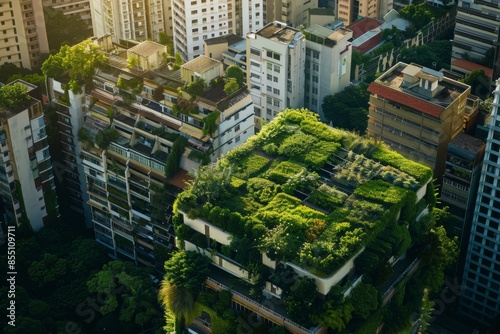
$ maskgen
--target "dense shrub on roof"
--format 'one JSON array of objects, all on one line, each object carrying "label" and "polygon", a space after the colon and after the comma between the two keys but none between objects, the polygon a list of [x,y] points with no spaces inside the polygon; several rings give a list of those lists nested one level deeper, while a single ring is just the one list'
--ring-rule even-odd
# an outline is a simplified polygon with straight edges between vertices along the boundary
[{"label": "dense shrub on roof", "polygon": [[[258,251],[266,253],[272,259],[291,262],[300,265],[315,274],[324,277],[331,275],[365,246],[374,244],[374,240],[381,240],[381,249],[373,247],[375,252],[387,251],[380,258],[384,260],[389,253],[399,254],[405,250],[410,241],[406,223],[412,224],[415,216],[416,196],[414,191],[429,180],[432,173],[429,168],[405,159],[401,155],[391,152],[380,143],[357,136],[351,133],[331,128],[318,121],[316,114],[303,110],[285,110],[262,129],[260,133],[229,153],[217,164],[203,168],[193,183],[193,187],[179,195],[177,207],[187,212],[188,216],[203,218],[224,229],[233,236],[230,247],[235,250],[233,260],[245,265],[253,261],[259,261]],[[252,250],[252,256],[248,255],[246,250]],[[231,252],[226,251],[226,256],[231,256]],[[354,177],[354,182],[347,182]]]},{"label": "dense shrub on roof", "polygon": [[432,175],[432,170],[429,168],[427,168],[422,165],[411,160],[405,158],[400,154],[396,152],[390,150],[386,148],[378,147],[373,153],[372,158],[377,161],[385,165],[389,165],[402,171],[414,177],[422,184],[427,182],[431,179]]}]

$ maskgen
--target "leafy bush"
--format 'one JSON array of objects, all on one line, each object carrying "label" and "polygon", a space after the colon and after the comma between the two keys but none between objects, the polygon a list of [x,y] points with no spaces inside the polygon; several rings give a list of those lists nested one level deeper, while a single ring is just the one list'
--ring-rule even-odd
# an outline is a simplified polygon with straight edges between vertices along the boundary
[{"label": "leafy bush", "polygon": [[339,206],[343,204],[346,199],[347,199],[348,195],[340,191],[325,184],[323,184],[316,190],[312,191],[310,195],[308,200],[313,204],[321,207],[327,210],[332,211]]},{"label": "leafy bush", "polygon": [[432,176],[432,170],[425,166],[405,158],[397,152],[391,151],[386,148],[378,147],[373,153],[372,158],[377,161],[385,165],[389,165],[398,169],[416,178],[420,184],[424,184],[430,180]]},{"label": "leafy bush", "polygon": [[276,195],[279,191],[279,186],[275,183],[269,180],[261,178],[252,178],[248,180],[247,189],[250,195],[256,200],[262,203],[267,203],[271,201]]},{"label": "leafy bush", "polygon": [[342,131],[334,128],[332,128],[325,124],[313,119],[309,118],[301,122],[300,125],[302,131],[307,134],[313,135],[318,138],[322,140],[336,142],[340,142],[343,137]]},{"label": "leafy bush", "polygon": [[316,143],[315,143],[311,149],[307,151],[303,159],[306,164],[310,164],[313,168],[318,169],[324,166],[327,161],[331,155],[331,154],[336,152],[340,148],[341,144],[332,142],[321,141]]},{"label": "leafy bush", "polygon": [[285,183],[289,178],[293,176],[301,173],[306,170],[304,167],[292,162],[288,161],[283,161],[277,166],[269,172],[269,179],[281,184]]},{"label": "leafy bush", "polygon": [[204,126],[203,129],[203,134],[208,135],[212,135],[215,131],[217,128],[218,121],[220,116],[220,111],[216,110],[214,111],[213,111],[203,119]]},{"label": "leafy bush", "polygon": [[304,113],[300,110],[287,110],[287,111],[284,116],[285,120],[292,123],[299,124],[305,119],[305,117]]},{"label": "leafy bush", "polygon": [[269,161],[267,158],[254,154],[252,154],[239,161],[239,165],[235,168],[235,174],[242,179],[247,179],[254,176],[258,174],[268,165]]},{"label": "leafy bush", "polygon": [[233,176],[232,178],[231,176],[231,184],[234,189],[239,189],[243,188],[243,187],[246,183],[246,181],[239,178]]},{"label": "leafy bush", "polygon": [[285,139],[279,148],[279,153],[290,157],[294,157],[294,156],[306,154],[306,152],[310,151],[317,140],[315,137],[299,132]]},{"label": "leafy bush", "polygon": [[272,143],[267,145],[266,145],[262,148],[265,153],[269,155],[275,156],[279,154],[279,148],[276,144]]}]

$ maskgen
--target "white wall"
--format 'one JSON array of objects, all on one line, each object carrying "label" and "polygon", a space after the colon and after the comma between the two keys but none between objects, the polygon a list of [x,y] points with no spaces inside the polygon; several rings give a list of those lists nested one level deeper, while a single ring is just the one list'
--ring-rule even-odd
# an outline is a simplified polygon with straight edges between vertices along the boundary
[{"label": "white wall", "polygon": [[[22,193],[27,216],[34,231],[37,231],[44,226],[42,218],[47,215],[46,209],[41,210],[45,205],[42,188],[38,189],[35,186],[34,178],[28,153],[28,145],[33,142],[26,139],[32,136],[28,111],[26,110],[15,115],[8,119],[8,123],[11,142],[18,180],[21,186]],[[28,125],[28,129],[24,128]]]}]

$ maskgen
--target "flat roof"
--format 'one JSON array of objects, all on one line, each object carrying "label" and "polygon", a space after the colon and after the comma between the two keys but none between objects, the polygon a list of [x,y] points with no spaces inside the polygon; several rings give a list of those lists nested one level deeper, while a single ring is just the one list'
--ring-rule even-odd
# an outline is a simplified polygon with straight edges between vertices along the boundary
[{"label": "flat roof", "polygon": [[[469,86],[443,76],[441,72],[434,71],[414,63],[410,64],[399,62],[379,77],[375,82],[371,83],[368,89],[372,94],[376,94],[412,108],[426,114],[439,118],[442,112],[462,94],[469,88]],[[431,97],[424,96],[414,85],[409,85],[404,80],[404,75],[415,76],[418,78],[422,77],[428,80],[439,81],[437,93]]]},{"label": "flat roof", "polygon": [[487,67],[464,59],[455,59],[451,61],[452,68],[455,67],[461,69],[463,69],[469,71],[478,70],[482,70],[484,71],[486,76],[490,78],[492,78],[493,72],[492,68]]},{"label": "flat roof", "polygon": [[154,53],[158,51],[162,51],[166,49],[166,46],[163,45],[152,41],[145,41],[127,50],[129,51],[140,55],[144,57],[147,57]]},{"label": "flat roof", "polygon": [[231,33],[231,34],[205,39],[204,42],[208,45],[214,45],[219,44],[226,43],[229,45],[231,45],[243,40],[246,40],[242,37]]},{"label": "flat roof", "polygon": [[222,64],[220,61],[201,55],[186,63],[182,65],[182,67],[191,71],[199,73],[203,73],[213,68]]},{"label": "flat roof", "polygon": [[291,42],[294,38],[297,33],[300,33],[300,30],[290,27],[283,23],[276,21],[268,24],[260,30],[256,32],[256,34],[263,37],[280,43],[287,44]]},{"label": "flat roof", "polygon": [[461,132],[450,141],[449,145],[456,146],[462,149],[466,150],[475,154],[481,150],[481,148],[486,144],[483,140],[462,132]]}]

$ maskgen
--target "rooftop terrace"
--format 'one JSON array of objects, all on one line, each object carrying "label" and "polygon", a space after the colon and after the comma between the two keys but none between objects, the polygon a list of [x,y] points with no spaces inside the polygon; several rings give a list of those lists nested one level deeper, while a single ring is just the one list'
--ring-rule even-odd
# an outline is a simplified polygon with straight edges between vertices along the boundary
[{"label": "rooftop terrace", "polygon": [[270,23],[257,32],[256,34],[265,38],[273,41],[282,43],[287,44],[293,41],[296,34],[301,32],[295,28],[289,27],[284,23],[279,22],[275,21]]}]

